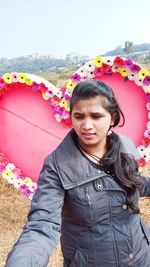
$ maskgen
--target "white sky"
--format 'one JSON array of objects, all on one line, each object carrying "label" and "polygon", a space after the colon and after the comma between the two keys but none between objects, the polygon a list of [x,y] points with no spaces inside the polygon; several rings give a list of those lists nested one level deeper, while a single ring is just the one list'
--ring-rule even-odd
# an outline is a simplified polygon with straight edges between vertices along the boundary
[{"label": "white sky", "polygon": [[124,42],[127,40],[131,41],[135,44],[150,43],[150,0],[92,0],[25,0],[0,0],[0,27],[1,31],[0,44],[0,57],[12,58],[15,57],[29,55],[34,53],[51,54],[57,57],[61,57],[70,52],[78,52],[82,55],[86,55],[93,57],[99,54],[104,53],[109,50],[113,49],[118,45],[124,46]]}]

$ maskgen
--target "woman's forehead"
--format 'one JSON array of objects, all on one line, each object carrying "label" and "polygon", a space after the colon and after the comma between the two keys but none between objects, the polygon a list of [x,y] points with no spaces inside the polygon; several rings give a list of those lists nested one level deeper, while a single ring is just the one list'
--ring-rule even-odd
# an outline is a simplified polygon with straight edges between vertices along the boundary
[{"label": "woman's forehead", "polygon": [[73,106],[73,112],[81,111],[82,112],[88,112],[86,111],[93,112],[100,112],[104,110],[105,110],[105,106],[108,102],[107,98],[106,98],[102,96],[98,96],[94,97],[85,99],[81,99],[75,102],[75,104]]}]

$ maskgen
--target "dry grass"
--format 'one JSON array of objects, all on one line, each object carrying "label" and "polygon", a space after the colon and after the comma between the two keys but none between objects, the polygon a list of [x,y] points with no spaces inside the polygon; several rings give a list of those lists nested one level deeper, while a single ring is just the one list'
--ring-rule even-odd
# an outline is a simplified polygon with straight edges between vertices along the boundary
[{"label": "dry grass", "polygon": [[[4,179],[0,177],[0,185],[1,183],[0,192],[0,215],[1,213],[0,220],[0,267],[3,267],[5,263],[6,257],[8,253],[17,239],[22,229],[22,228],[26,221],[26,217],[30,206],[30,200],[21,195],[13,186],[7,183]],[[143,199],[142,199],[140,204],[141,208],[141,215],[148,224],[150,225],[150,200],[149,198],[145,198]],[[63,265],[63,261],[60,248],[58,245],[58,247],[53,254],[50,260],[48,267],[62,267]]]}]

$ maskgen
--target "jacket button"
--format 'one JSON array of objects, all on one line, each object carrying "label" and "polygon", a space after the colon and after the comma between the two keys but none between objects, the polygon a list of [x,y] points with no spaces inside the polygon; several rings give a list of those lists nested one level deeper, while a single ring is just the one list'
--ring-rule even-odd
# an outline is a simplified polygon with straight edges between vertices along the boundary
[{"label": "jacket button", "polygon": [[102,189],[102,185],[100,184],[97,185],[97,190],[101,190]]},{"label": "jacket button", "polygon": [[130,260],[131,258],[132,260],[134,256],[131,252],[129,255]]},{"label": "jacket button", "polygon": [[125,203],[122,207],[124,210],[128,208],[126,204]]}]

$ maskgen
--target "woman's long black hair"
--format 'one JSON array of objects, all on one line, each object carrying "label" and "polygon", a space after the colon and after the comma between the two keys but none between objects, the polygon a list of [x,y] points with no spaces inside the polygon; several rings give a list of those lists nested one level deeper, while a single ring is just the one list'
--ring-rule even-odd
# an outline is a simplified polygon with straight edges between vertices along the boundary
[{"label": "woman's long black hair", "polygon": [[[107,137],[107,141],[108,151],[106,155],[104,156],[103,160],[104,168],[115,174],[115,178],[117,183],[126,191],[127,195],[127,205],[133,209],[135,213],[139,213],[139,208],[133,200],[133,197],[137,189],[142,187],[142,183],[137,177],[137,172],[138,168],[137,163],[133,156],[127,153],[123,152],[121,148],[122,144],[120,139],[118,135],[113,131],[112,134]],[[104,101],[104,108],[112,115],[114,119],[114,123],[113,127],[118,126],[116,125],[123,126],[125,122],[124,115],[118,103],[112,90],[108,85],[103,82],[99,80],[86,80],[77,84],[72,94],[70,105],[70,113],[72,113],[73,107],[78,100],[82,100],[92,98],[98,96],[103,97],[109,101]]]}]

